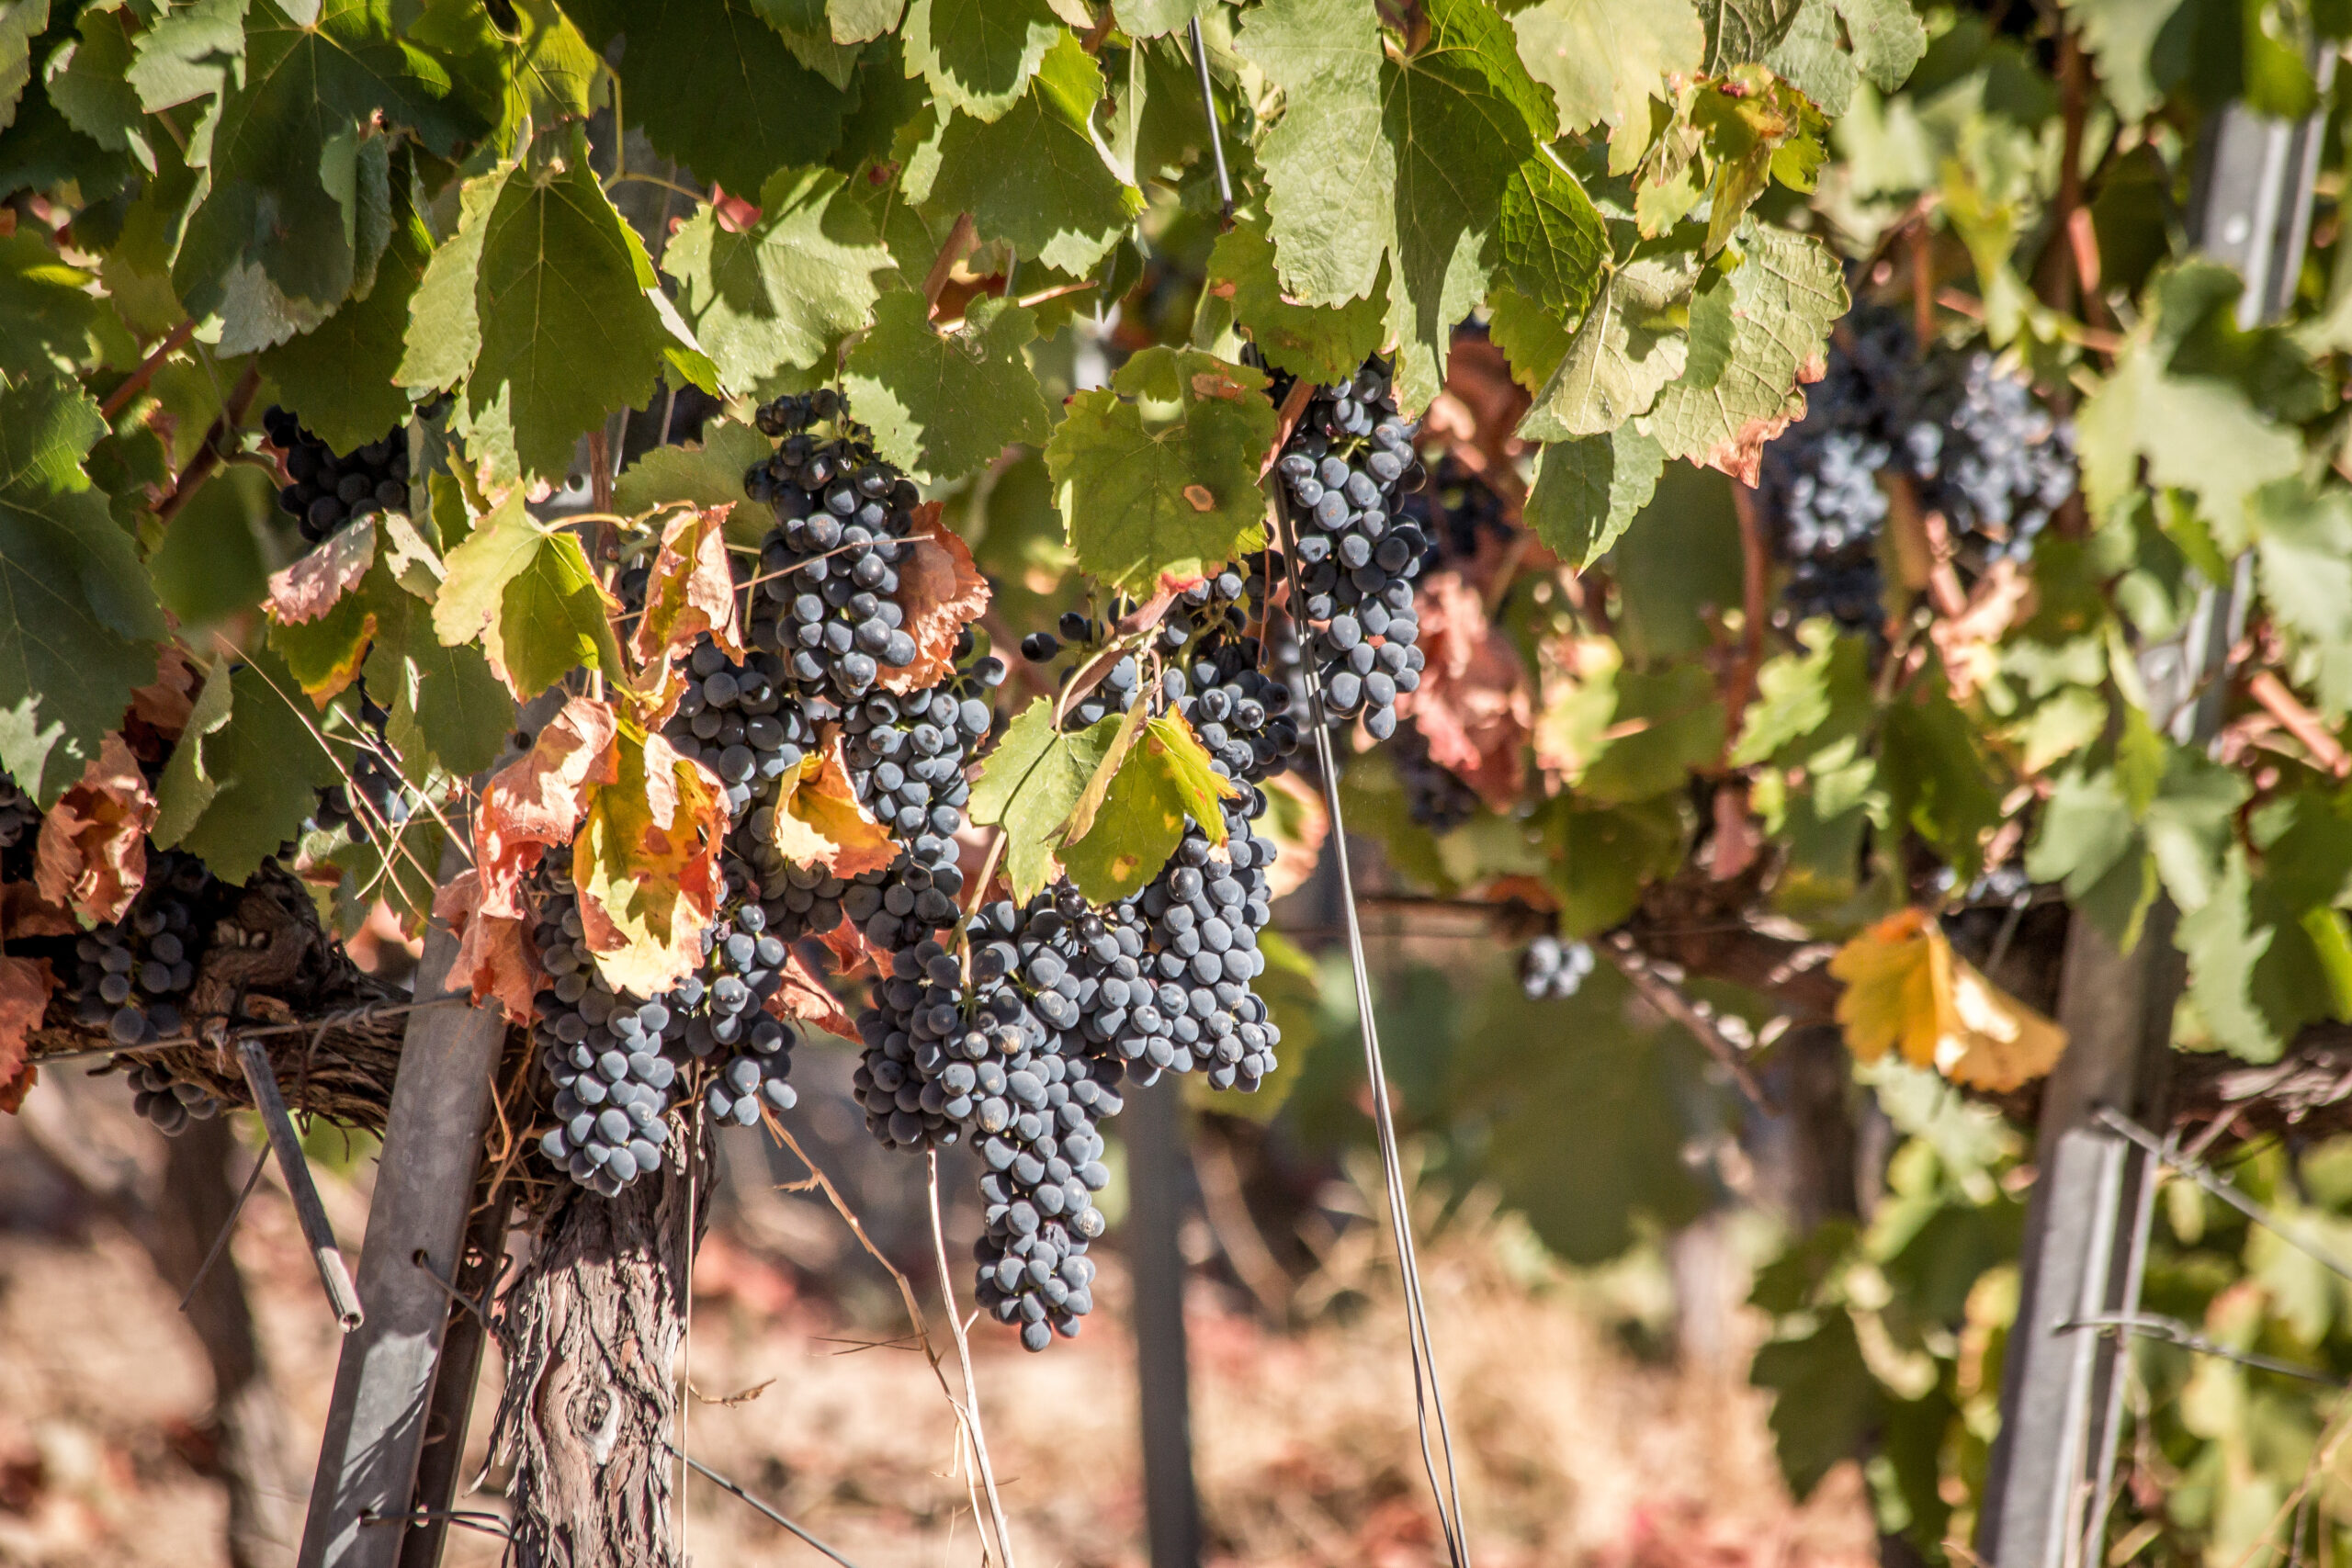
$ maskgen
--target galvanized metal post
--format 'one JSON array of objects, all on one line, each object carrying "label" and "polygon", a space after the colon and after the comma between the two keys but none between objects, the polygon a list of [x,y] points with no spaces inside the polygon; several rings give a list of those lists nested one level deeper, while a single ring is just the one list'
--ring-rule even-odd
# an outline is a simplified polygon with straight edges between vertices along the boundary
[{"label": "galvanized metal post", "polygon": [[[2160,896],[2133,949],[2124,953],[2083,919],[2070,930],[2059,1010],[2071,1040],[2045,1090],[2023,1256],[2020,1303],[2003,1364],[2002,1419],[1978,1529],[1977,1552],[1993,1568],[2084,1568],[2098,1562],[2123,1416],[2123,1338],[2086,1325],[2137,1312],[2158,1175],[2145,1154],[2097,1120],[2103,1108],[2147,1123],[2161,1117],[2170,1055],[2172,1016],[2186,974],[2173,939],[2177,912]],[[2281,312],[2291,299],[2306,242],[2323,120],[2272,120],[2233,104],[2208,129],[2198,174],[2191,239],[2205,254],[2235,266],[2247,280],[2237,315],[2244,327]],[[2183,744],[2209,743],[2218,731],[2227,694],[2221,671],[2242,629],[2250,589],[2243,561],[2232,582],[2207,591],[2180,639],[2144,650],[2139,661],[2154,715]],[[2314,62],[2323,89],[2334,75],[2331,52]]]},{"label": "galvanized metal post", "polygon": [[1148,1538],[1151,1568],[1198,1568],[1201,1538],[1191,1446],[1188,1360],[1183,1314],[1186,1270],[1179,1235],[1189,1175],[1183,1152],[1182,1084],[1172,1077],[1148,1088],[1130,1087],[1120,1124],[1125,1136],[1131,1208],[1125,1233],[1133,1290]]}]

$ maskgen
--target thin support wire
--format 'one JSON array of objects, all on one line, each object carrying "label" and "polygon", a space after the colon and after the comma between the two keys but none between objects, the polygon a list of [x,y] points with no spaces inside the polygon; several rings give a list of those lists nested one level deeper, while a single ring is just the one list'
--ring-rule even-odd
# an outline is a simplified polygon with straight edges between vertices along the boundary
[{"label": "thin support wire", "polygon": [[[1470,1555],[1459,1489],[1459,1473],[1439,1383],[1384,1062],[1379,1043],[1373,994],[1350,864],[1335,756],[1319,670],[1310,653],[1301,660],[1309,690],[1311,728],[1330,820],[1329,840],[1339,871],[1361,1031],[1394,1243],[1396,1247],[1407,1311],[1419,1441],[1450,1561],[1457,1568],[1470,1568]],[[1303,632],[1295,614],[1305,602],[1286,511],[1276,502],[1270,507],[1277,543],[1282,546],[1295,637]],[[1441,1483],[1430,1438],[1432,1411],[1446,1473]]]},{"label": "thin support wire", "polygon": [[265,1152],[256,1156],[253,1168],[207,1254],[190,1280],[179,1303],[179,1310],[185,1314],[195,1293],[225,1249],[246,1203],[258,1185],[268,1163],[268,1154]]},{"label": "thin support wire", "polygon": [[2183,1321],[2165,1314],[2097,1314],[2071,1319],[2055,1325],[2060,1332],[2089,1330],[2132,1335],[2177,1346],[2197,1354],[2210,1356],[2257,1370],[2337,1388],[2352,1386],[2330,1372],[2256,1353],[2239,1350],[2205,1337]]},{"label": "thin support wire", "polygon": [[2111,1108],[2101,1107],[2093,1114],[2099,1122],[2140,1147],[2157,1162],[2191,1179],[2202,1189],[2341,1278],[2352,1281],[2352,1265],[2272,1210],[2253,1199],[2199,1158],[2181,1149],[2176,1139],[2161,1138],[2134,1121]]},{"label": "thin support wire", "polygon": [[746,1504],[842,1568],[856,1568],[845,1556],[733,1481],[687,1455],[681,1450],[673,1450],[684,1464]]},{"label": "thin support wire", "polygon": [[1219,195],[1222,224],[1229,229],[1233,220],[1235,198],[1222,144],[1204,42],[1199,19],[1196,15],[1189,23],[1189,35],[1201,92]]},{"label": "thin support wire", "polygon": [[968,1348],[968,1339],[956,1296],[944,1243],[937,1149],[926,1148],[928,1207],[940,1288],[950,1330],[956,1348],[964,1387],[964,1410],[974,1462],[981,1479],[998,1543],[998,1556],[1004,1568],[1014,1568],[1011,1539],[985,1438],[978,1390]]}]

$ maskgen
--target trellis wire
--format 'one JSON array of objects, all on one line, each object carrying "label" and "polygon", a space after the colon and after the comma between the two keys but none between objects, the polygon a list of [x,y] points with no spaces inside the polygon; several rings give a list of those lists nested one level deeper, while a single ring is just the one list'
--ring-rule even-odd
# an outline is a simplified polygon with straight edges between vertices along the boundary
[{"label": "trellis wire", "polygon": [[229,1030],[215,1040],[188,1032],[125,1047],[113,1045],[29,1057],[35,1066],[89,1059],[121,1057],[181,1047],[241,1045],[243,1041],[329,1029],[352,1027],[469,998],[469,993],[460,989],[395,1004],[369,1004],[306,1020]]},{"label": "trellis wire", "polygon": [[843,1568],[856,1568],[847,1558],[781,1513],[752,1494],[745,1488],[673,1447],[673,1450],[685,1465],[741,1501],[815,1550]]},{"label": "trellis wire", "polygon": [[2101,1107],[2093,1113],[2096,1120],[2145,1151],[2154,1160],[2195,1182],[2199,1187],[2346,1280],[2352,1281],[2352,1265],[2314,1240],[2297,1226],[2291,1226],[2272,1209],[2251,1197],[2198,1156],[2181,1148],[2176,1136],[2161,1138],[2133,1120],[2110,1108]]}]

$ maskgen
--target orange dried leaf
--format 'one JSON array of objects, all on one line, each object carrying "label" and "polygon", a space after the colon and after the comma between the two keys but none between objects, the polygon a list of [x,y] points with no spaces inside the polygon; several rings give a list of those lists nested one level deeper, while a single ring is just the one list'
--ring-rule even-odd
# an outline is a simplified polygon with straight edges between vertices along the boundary
[{"label": "orange dried leaf", "polygon": [[132,690],[130,707],[130,717],[153,728],[164,740],[175,740],[182,734],[192,711],[196,694],[203,680],[203,671],[175,644],[164,644],[160,652],[156,682]]},{"label": "orange dried leaf", "polygon": [[698,512],[680,510],[666,522],[646,586],[645,608],[632,638],[630,652],[649,677],[640,683],[651,686],[656,667],[691,649],[699,635],[707,632],[730,659],[740,662],[745,656],[736,609],[734,587],[727,552],[724,525],[732,507],[730,503]]},{"label": "orange dried leaf", "polygon": [[16,1112],[35,1080],[35,1067],[28,1059],[30,1036],[40,1025],[57,984],[48,961],[0,956],[0,1111]]},{"label": "orange dried leaf", "polygon": [[501,770],[485,787],[475,824],[475,865],[482,879],[482,907],[491,913],[514,918],[524,916],[520,882],[537,863],[546,847],[568,842],[586,813],[588,787],[616,777],[616,743],[618,724],[609,705],[586,697],[574,697],[538,734],[530,751]]},{"label": "orange dried leaf", "polygon": [[867,871],[885,868],[895,860],[899,849],[887,829],[864,808],[848,780],[838,737],[830,747],[804,762],[798,779],[786,779],[772,822],[771,843],[786,861],[821,868],[844,881]]},{"label": "orange dried leaf", "polygon": [[904,613],[903,628],[916,643],[916,659],[905,668],[885,671],[879,683],[885,690],[899,694],[935,685],[953,671],[956,645],[963,629],[985,612],[991,592],[964,541],[941,523],[941,505],[935,502],[920,506],[907,540],[911,549],[899,566],[899,599]]},{"label": "orange dried leaf", "polygon": [[375,558],[378,530],[372,514],[356,520],[288,567],[273,574],[268,581],[267,612],[272,619],[286,625],[302,625],[323,616],[348,592],[364,579]]},{"label": "orange dried leaf", "polygon": [[866,939],[861,928],[850,920],[843,919],[818,939],[833,956],[837,975],[845,978],[866,973],[880,974],[880,954]]},{"label": "orange dried leaf", "polygon": [[1793,394],[1779,414],[1752,420],[1737,433],[1697,459],[1700,466],[1718,470],[1752,488],[1758,482],[1762,449],[1804,413],[1805,404],[1802,395]]},{"label": "orange dried leaf", "polygon": [[32,882],[0,883],[0,942],[51,936],[71,936],[80,934],[82,927],[68,908],[44,898]]},{"label": "orange dried leaf", "polygon": [[781,985],[763,1004],[770,1015],[787,1022],[806,1022],[847,1040],[859,1039],[854,1021],[820,978],[806,963],[797,951],[789,949],[777,972]]},{"label": "orange dried leaf", "polygon": [[1869,1062],[1894,1048],[1914,1066],[1930,1066],[1956,1083],[1998,1092],[2013,1089],[2048,1073],[2066,1045],[2066,1031],[2005,992],[1952,951],[1939,926],[1921,910],[1905,909],[1879,922],[1841,947],[1829,964],[1832,975],[1846,984],[1835,1011],[1852,1054]]},{"label": "orange dried leaf", "polygon": [[483,908],[484,884],[478,871],[468,869],[442,887],[434,901],[434,914],[450,926],[459,938],[459,947],[442,983],[443,990],[467,989],[477,1005],[494,998],[510,1021],[526,1026],[534,1018],[536,996],[544,975],[527,935],[528,920],[521,915],[489,913]]},{"label": "orange dried leaf", "polygon": [[37,848],[36,886],[46,902],[70,908],[90,925],[111,923],[125,915],[143,883],[146,868],[145,838],[156,819],[157,805],[135,757],[119,733],[108,733],[79,782],[68,788],[42,820]]},{"label": "orange dried leaf", "polygon": [[1532,702],[1524,668],[1510,639],[1489,624],[1479,592],[1457,571],[1442,571],[1425,579],[1419,599],[1422,648],[1427,658],[1418,690],[1398,698],[1399,715],[1410,716],[1428,743],[1431,759],[1464,780],[1491,807],[1501,812],[1515,805],[1521,790],[1525,749],[1532,736]]}]

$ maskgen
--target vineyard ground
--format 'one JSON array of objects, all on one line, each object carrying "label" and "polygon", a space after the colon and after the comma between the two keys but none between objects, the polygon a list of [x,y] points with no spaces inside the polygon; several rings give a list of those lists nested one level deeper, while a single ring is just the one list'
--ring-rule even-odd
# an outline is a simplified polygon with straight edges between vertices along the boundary
[{"label": "vineyard ground", "polygon": [[[1857,1568],[1876,1559],[1859,1480],[1849,1466],[1804,1507],[1792,1507],[1774,1472],[1763,1402],[1738,1382],[1758,1325],[1739,1310],[1714,1367],[1672,1370],[1631,1352],[1611,1325],[1630,1292],[1558,1275],[1510,1224],[1457,1225],[1425,1255],[1485,1563],[1648,1568]],[[208,1379],[200,1351],[135,1239],[56,1176],[19,1126],[0,1125],[0,1563],[55,1568],[209,1568],[223,1561],[220,1489],[204,1475]],[[727,1207],[697,1266],[692,1381],[713,1401],[768,1383],[755,1399],[694,1405],[686,1441],[697,1457],[775,1502],[865,1568],[968,1562],[975,1550],[944,1405],[918,1355],[885,1342],[902,1329],[879,1278],[820,1296],[780,1258],[833,1251],[842,1226],[808,1199],[762,1196]],[[1298,1332],[1274,1333],[1205,1279],[1190,1302],[1199,1473],[1215,1562],[1400,1568],[1436,1561],[1414,1447],[1401,1328],[1374,1255],[1344,1247],[1304,1291],[1341,1300]],[[1025,1562],[1068,1568],[1140,1564],[1142,1527],[1125,1277],[1114,1261],[1085,1336],[1047,1357],[1028,1357],[984,1332],[975,1345],[995,1456]],[[289,1208],[266,1180],[234,1243],[290,1415],[297,1480],[307,1475],[331,1384],[335,1342]],[[691,1551],[706,1565],[816,1561],[741,1505],[698,1479],[692,1491]],[[364,1228],[366,1191],[328,1175],[325,1198],[347,1243]],[[489,1568],[498,1543],[459,1531],[447,1559],[453,1568]],[[144,1134],[125,1114],[113,1133],[132,1147]]]}]

